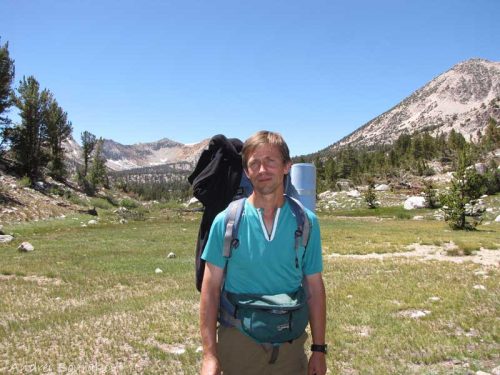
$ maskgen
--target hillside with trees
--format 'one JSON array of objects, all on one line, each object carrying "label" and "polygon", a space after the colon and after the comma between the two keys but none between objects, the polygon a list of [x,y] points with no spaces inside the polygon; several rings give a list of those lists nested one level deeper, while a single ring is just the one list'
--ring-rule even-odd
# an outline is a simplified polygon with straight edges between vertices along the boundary
[{"label": "hillside with trees", "polygon": [[[393,144],[358,147],[347,146],[332,152],[325,152],[296,158],[295,161],[312,162],[317,166],[318,191],[335,188],[337,181],[343,179],[349,179],[355,184],[365,184],[371,177],[381,180],[402,179],[406,176],[415,176],[420,177],[431,176],[443,170],[453,171],[457,169],[459,161],[459,155],[469,149],[471,164],[481,162],[486,164],[488,169],[486,176],[490,181],[488,190],[490,194],[495,193],[499,188],[497,178],[498,161],[499,157],[494,153],[500,146],[500,129],[496,120],[491,117],[485,127],[484,134],[477,143],[467,142],[462,134],[452,130],[446,137],[445,133],[433,138],[428,132],[413,134],[402,134]],[[438,172],[435,167],[439,168]]]}]

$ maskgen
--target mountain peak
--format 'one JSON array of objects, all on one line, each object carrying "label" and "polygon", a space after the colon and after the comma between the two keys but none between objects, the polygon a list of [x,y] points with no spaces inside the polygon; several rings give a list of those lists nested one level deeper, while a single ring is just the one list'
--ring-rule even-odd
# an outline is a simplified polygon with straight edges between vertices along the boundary
[{"label": "mountain peak", "polygon": [[467,140],[477,140],[478,132],[482,132],[486,126],[490,117],[500,119],[500,62],[494,62],[483,59],[476,58],[459,63],[424,86],[416,91],[393,108],[370,121],[329,148],[334,149],[350,144],[364,146],[393,143],[402,133],[411,134],[417,132],[427,131],[434,135],[441,133],[448,133],[453,129],[463,134]]},{"label": "mountain peak", "polygon": [[456,67],[462,66],[473,65],[496,64],[495,63],[495,62],[482,58],[473,58],[460,62],[453,67],[452,69]]}]

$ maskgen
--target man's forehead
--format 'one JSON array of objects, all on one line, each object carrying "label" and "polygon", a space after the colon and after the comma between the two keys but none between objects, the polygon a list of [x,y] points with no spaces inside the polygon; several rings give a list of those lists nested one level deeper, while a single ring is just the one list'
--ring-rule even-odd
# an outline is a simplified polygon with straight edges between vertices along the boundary
[{"label": "man's forehead", "polygon": [[261,144],[255,147],[255,148],[250,154],[250,159],[252,158],[270,156],[281,156],[281,152],[279,146],[273,144],[269,144],[265,143],[267,144]]}]

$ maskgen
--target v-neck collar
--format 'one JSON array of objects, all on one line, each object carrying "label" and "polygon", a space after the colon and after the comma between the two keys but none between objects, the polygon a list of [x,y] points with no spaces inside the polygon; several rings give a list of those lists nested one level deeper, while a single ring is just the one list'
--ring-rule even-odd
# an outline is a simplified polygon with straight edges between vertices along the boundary
[{"label": "v-neck collar", "polygon": [[259,218],[264,236],[268,242],[273,240],[275,235],[281,209],[282,208],[278,207],[275,214],[271,233],[268,233],[264,220],[262,211],[264,210],[261,208],[256,208]]}]

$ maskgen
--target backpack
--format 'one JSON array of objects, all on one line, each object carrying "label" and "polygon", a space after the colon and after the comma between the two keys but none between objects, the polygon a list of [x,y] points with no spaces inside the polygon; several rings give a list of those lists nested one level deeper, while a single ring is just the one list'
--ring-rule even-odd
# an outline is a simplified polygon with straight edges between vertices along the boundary
[{"label": "backpack", "polygon": [[[251,184],[243,170],[241,152],[243,144],[239,139],[233,138],[229,139],[219,133],[211,138],[207,149],[202,152],[194,170],[188,178],[189,183],[193,186],[193,195],[203,204],[204,208],[198,234],[195,252],[195,278],[197,291],[201,291],[205,267],[205,262],[201,257],[207,242],[211,226],[217,214],[225,209],[233,201],[250,196],[253,190]],[[286,175],[285,190],[288,196],[296,198],[300,196],[291,183],[290,175]],[[295,207],[301,202],[296,199],[291,204],[292,209],[296,209],[299,217],[308,218],[303,215],[303,206]],[[237,233],[238,220],[234,234]]]}]

